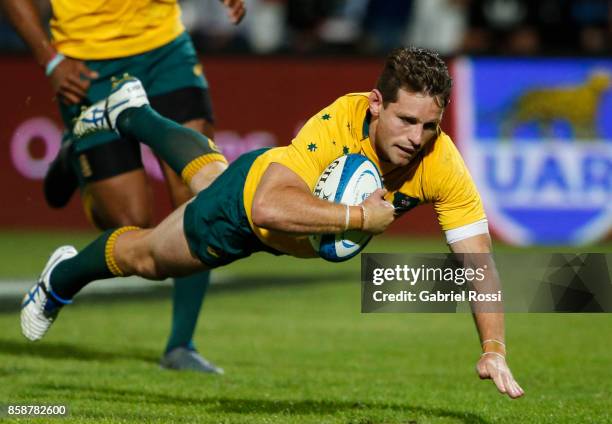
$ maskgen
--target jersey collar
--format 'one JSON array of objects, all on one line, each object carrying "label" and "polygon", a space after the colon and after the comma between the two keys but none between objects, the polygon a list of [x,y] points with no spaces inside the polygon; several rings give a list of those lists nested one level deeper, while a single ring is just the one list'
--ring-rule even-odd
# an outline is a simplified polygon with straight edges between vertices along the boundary
[{"label": "jersey collar", "polygon": [[369,137],[369,132],[371,115],[368,109],[366,111],[362,127],[362,132],[361,147],[362,151],[368,159],[372,161],[377,167],[382,176],[382,171],[380,162],[378,157],[373,147]]}]

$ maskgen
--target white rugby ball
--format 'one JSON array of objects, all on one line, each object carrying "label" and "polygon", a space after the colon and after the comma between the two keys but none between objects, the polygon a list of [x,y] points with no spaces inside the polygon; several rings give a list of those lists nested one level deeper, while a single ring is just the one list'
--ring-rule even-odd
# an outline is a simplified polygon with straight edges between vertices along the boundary
[{"label": "white rugby ball", "polygon": [[[357,205],[361,203],[375,190],[382,187],[382,179],[374,163],[361,154],[351,154],[340,157],[332,162],[321,175],[313,191],[315,196],[328,201],[350,205]],[[331,262],[339,262],[347,260],[358,254],[367,244],[373,236],[369,234],[355,230],[336,234],[316,234],[309,237],[311,244],[320,257]]]}]

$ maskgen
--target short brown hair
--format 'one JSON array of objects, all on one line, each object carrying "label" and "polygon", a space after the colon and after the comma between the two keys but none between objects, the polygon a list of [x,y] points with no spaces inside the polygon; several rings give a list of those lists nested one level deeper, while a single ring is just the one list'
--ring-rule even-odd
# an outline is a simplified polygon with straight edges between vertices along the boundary
[{"label": "short brown hair", "polygon": [[398,90],[402,88],[412,92],[425,94],[435,98],[440,107],[446,107],[450,100],[452,81],[447,66],[437,53],[424,49],[412,47],[395,49],[390,53],[385,62],[384,68],[375,87],[381,92],[384,105],[397,101]]}]

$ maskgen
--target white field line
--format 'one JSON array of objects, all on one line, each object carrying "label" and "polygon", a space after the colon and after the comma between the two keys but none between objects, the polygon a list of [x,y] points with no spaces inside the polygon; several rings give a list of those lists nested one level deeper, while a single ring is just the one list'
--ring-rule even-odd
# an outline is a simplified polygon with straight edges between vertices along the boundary
[{"label": "white field line", "polygon": [[[146,280],[139,277],[128,277],[124,278],[116,278],[100,281],[95,281],[84,288],[79,294],[89,294],[104,293],[109,294],[116,293],[120,294],[129,293],[141,293],[155,290],[161,287],[171,287],[171,280],[158,281]],[[7,298],[19,298],[25,294],[30,287],[34,284],[34,280],[8,280],[0,279],[0,299]],[[219,275],[218,273],[211,276],[211,284],[223,284],[231,280],[231,276],[227,274]]]}]

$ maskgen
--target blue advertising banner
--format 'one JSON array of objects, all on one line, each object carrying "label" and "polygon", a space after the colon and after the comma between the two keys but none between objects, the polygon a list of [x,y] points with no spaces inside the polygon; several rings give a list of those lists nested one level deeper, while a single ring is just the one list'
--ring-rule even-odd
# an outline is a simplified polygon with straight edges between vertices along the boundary
[{"label": "blue advertising banner", "polygon": [[483,198],[490,224],[496,233],[508,242],[521,245],[538,244],[585,244],[605,237],[612,227],[612,60],[556,59],[481,59],[459,59],[454,67],[457,135],[458,145],[470,169]]}]

